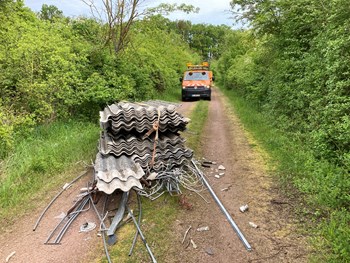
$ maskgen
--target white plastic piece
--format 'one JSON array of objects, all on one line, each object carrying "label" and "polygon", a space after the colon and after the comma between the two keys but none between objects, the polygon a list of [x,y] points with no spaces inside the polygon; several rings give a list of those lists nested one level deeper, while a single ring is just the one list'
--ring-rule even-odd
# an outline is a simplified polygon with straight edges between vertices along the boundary
[{"label": "white plastic piece", "polygon": [[240,206],[240,208],[239,208],[242,213],[246,212],[249,208],[247,204],[245,205]]},{"label": "white plastic piece", "polygon": [[219,165],[218,170],[225,170],[226,169],[223,165]]},{"label": "white plastic piece", "polygon": [[96,224],[92,222],[88,222],[80,226],[80,231],[78,232],[87,232],[91,231],[96,228]]},{"label": "white plastic piece", "polygon": [[249,225],[254,228],[258,228],[258,225],[254,224],[256,223],[250,222],[249,221]]},{"label": "white plastic piece", "polygon": [[205,226],[203,227],[197,228],[197,231],[200,232],[205,231],[209,231],[209,226]]},{"label": "white plastic piece", "polygon": [[198,248],[197,247],[197,246],[193,240],[191,239],[190,241],[194,249]]},{"label": "white plastic piece", "polygon": [[10,261],[11,257],[13,257],[16,253],[16,251],[14,251],[7,256],[5,261],[6,263]]}]

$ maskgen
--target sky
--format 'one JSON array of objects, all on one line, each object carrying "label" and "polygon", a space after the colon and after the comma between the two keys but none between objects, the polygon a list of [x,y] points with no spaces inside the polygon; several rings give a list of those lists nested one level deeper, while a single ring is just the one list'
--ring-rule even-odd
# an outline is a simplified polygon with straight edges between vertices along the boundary
[{"label": "sky", "polygon": [[[166,0],[146,0],[144,5],[151,6],[156,6],[161,3],[181,3],[190,4],[200,8],[199,13],[195,14],[196,13],[187,14],[180,12],[176,12],[172,14],[168,17],[172,20],[181,19],[185,20],[189,20],[193,23],[204,23],[208,24],[219,25],[224,24],[229,26],[233,26],[233,21],[230,17],[230,14],[228,13],[230,0],[184,0],[180,1]],[[57,7],[62,10],[65,16],[90,16],[90,10],[88,6],[84,4],[82,0],[25,0],[25,5],[32,9],[34,11],[40,11],[42,4],[53,5]],[[96,2],[101,2],[101,0],[96,0]]]}]

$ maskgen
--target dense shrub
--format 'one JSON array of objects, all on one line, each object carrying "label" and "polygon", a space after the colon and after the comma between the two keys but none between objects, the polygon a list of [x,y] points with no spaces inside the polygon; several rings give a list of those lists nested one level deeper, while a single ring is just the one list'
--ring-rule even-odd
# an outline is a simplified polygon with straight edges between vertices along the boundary
[{"label": "dense shrub", "polygon": [[97,112],[107,104],[115,101],[126,100],[144,100],[155,97],[162,93],[174,93],[168,90],[179,89],[178,77],[188,61],[196,60],[197,56],[191,53],[188,46],[175,31],[163,25],[168,25],[170,21],[160,16],[151,16],[134,24],[129,38],[130,44],[125,50],[115,55],[110,44],[105,41],[105,25],[91,18],[65,18],[57,8],[50,6],[43,6],[42,12],[37,15],[23,5],[23,1],[7,1],[0,4],[0,98],[0,158],[4,157],[12,148],[16,135],[24,136],[27,130],[37,124],[50,122],[60,119],[76,118],[77,116],[95,120],[98,116]]}]

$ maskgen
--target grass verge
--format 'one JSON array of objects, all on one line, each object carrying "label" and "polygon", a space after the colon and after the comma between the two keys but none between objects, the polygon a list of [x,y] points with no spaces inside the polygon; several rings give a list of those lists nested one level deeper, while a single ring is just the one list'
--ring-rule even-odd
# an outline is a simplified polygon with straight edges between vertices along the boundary
[{"label": "grass verge", "polygon": [[[176,219],[183,211],[178,202],[178,197],[173,197],[166,193],[162,196],[154,201],[142,197],[142,207],[143,219],[141,224],[141,228],[146,238],[147,242],[150,246],[154,255],[158,262],[166,262],[167,253],[171,250],[173,240],[170,236],[174,235],[172,232],[172,225]],[[135,228],[133,224],[129,223],[120,228],[117,232],[118,241],[114,246],[110,247],[110,253],[112,261],[125,262],[150,262],[150,258],[140,238],[138,240],[132,256],[130,258],[128,255],[135,232]],[[208,101],[198,101],[190,115],[191,121],[186,132],[182,133],[187,141],[187,146],[195,151],[200,153],[200,143],[203,129],[207,119],[208,113]],[[105,258],[96,260],[99,262],[107,262]],[[134,208],[137,205],[133,204]]]},{"label": "grass verge", "polygon": [[280,131],[272,127],[270,117],[261,112],[251,103],[243,98],[235,91],[222,88],[222,90],[229,100],[231,105],[235,110],[244,126],[253,136],[260,145],[270,156],[270,165],[280,182],[281,187],[285,188],[285,193],[291,195],[296,195],[304,202],[298,206],[298,212],[307,222],[306,227],[311,237],[310,242],[318,253],[313,253],[310,257],[310,262],[350,262],[350,244],[347,239],[350,235],[350,214],[347,208],[350,200],[350,194],[344,195],[344,190],[349,188],[349,180],[344,180],[344,177],[348,176],[348,172],[341,169],[330,163],[315,158],[312,151],[295,136]]},{"label": "grass verge", "polygon": [[79,162],[90,162],[94,155],[97,141],[99,134],[99,127],[95,124],[87,122],[59,122],[48,125],[37,127],[28,138],[17,141],[15,149],[11,155],[1,162],[0,173],[0,217],[8,221],[13,217],[22,213],[30,207],[34,206],[33,202],[40,196],[44,195],[50,186],[52,188],[65,180],[68,180],[77,175],[69,172],[77,169]]},{"label": "grass verge", "polygon": [[161,100],[169,101],[174,102],[178,102],[181,97],[181,88],[179,84],[179,87],[166,89],[165,91],[161,92],[158,94],[156,94],[156,99]]},{"label": "grass verge", "polygon": [[188,130],[184,133],[184,137],[186,138],[186,144],[189,148],[193,149],[195,153],[200,154],[201,152],[201,139],[205,123],[206,123],[208,116],[208,111],[209,103],[210,102],[201,100],[202,101],[198,101],[190,116],[191,121],[190,122],[188,126]]}]

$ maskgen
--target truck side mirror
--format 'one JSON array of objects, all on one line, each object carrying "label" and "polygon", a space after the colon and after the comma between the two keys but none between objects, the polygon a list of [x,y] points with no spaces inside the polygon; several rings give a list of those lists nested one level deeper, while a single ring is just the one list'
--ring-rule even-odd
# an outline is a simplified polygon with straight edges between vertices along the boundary
[{"label": "truck side mirror", "polygon": [[183,80],[182,76],[181,78],[180,76],[179,81],[182,82]]},{"label": "truck side mirror", "polygon": [[215,77],[213,75],[212,80],[213,81],[215,81]]}]

